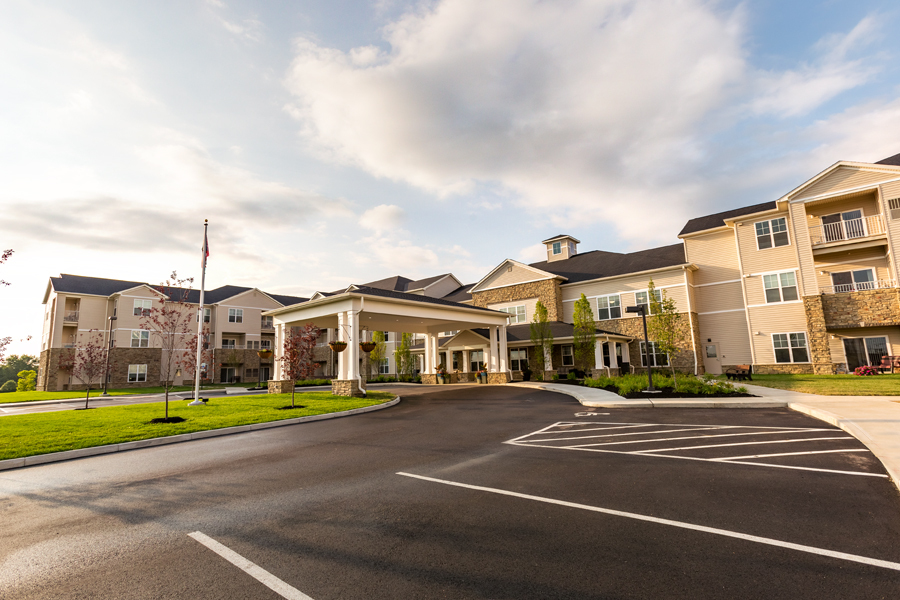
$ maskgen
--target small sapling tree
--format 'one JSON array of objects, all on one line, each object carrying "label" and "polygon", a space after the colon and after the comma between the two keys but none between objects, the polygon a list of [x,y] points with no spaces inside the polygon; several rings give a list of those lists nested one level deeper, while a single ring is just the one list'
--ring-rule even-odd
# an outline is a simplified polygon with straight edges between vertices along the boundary
[{"label": "small sapling tree", "polygon": [[79,341],[71,351],[60,356],[59,367],[68,371],[76,379],[86,386],[85,410],[89,407],[90,392],[95,382],[102,383],[103,379],[107,377],[107,349],[104,340],[104,332],[92,329],[85,334],[79,335]]},{"label": "small sapling tree", "polygon": [[193,282],[192,278],[178,279],[177,274],[173,271],[168,280],[156,288],[160,295],[150,310],[142,315],[140,328],[150,332],[150,336],[161,350],[160,367],[160,375],[165,392],[165,418],[163,422],[169,422],[169,391],[173,387],[175,374],[178,369],[184,367],[183,359],[184,351],[191,341],[197,342],[191,332],[191,327],[196,315],[196,309],[188,302],[190,289],[182,287]]},{"label": "small sapling tree", "polygon": [[[283,354],[281,358],[284,375],[295,384],[297,380],[309,378],[314,374],[316,366],[314,359],[314,353],[317,339],[320,333],[319,328],[314,325],[310,324],[299,328],[291,328],[290,332],[285,339],[283,349]],[[292,385],[291,398],[291,408],[296,408],[295,401],[295,385]]]},{"label": "small sapling tree", "polygon": [[401,336],[401,342],[399,347],[395,350],[394,355],[396,367],[398,373],[399,379],[407,379],[412,380],[415,376],[416,362],[416,358],[411,351],[413,340],[413,335],[409,333],[403,333]]},{"label": "small sapling tree", "polygon": [[596,338],[595,323],[590,303],[582,292],[580,299],[575,302],[573,319],[574,323],[573,341],[574,361],[576,369],[586,372],[593,367],[595,360]]},{"label": "small sapling tree", "polygon": [[382,331],[374,331],[372,335],[372,342],[375,343],[375,347],[369,354],[372,373],[377,376],[380,372],[380,367],[386,357],[386,352],[385,333]]},{"label": "small sapling tree", "polygon": [[677,386],[674,358],[679,349],[677,344],[679,339],[678,327],[679,317],[675,301],[667,295],[666,290],[657,291],[651,278],[648,284],[648,293],[650,305],[650,311],[653,316],[648,321],[648,335],[654,340],[659,354],[665,355],[672,371],[673,381]]},{"label": "small sapling tree", "polygon": [[537,377],[542,381],[547,365],[544,357],[551,354],[554,339],[548,320],[548,312],[546,307],[539,299],[536,304],[533,320],[530,326],[530,337],[534,347],[535,356],[534,361],[538,375]]}]

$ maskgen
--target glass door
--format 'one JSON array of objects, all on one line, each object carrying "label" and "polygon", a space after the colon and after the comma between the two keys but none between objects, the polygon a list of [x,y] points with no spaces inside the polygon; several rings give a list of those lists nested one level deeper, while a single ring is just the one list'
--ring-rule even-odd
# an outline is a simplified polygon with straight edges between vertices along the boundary
[{"label": "glass door", "polygon": [[872,366],[877,366],[881,364],[883,357],[889,355],[886,337],[865,338],[865,344],[868,360],[868,364]]}]

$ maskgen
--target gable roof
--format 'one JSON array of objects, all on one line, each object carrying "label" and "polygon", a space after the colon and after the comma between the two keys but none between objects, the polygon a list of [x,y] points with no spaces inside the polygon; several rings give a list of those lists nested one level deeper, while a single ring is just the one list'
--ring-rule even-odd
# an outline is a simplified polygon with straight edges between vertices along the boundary
[{"label": "gable roof", "polygon": [[371,282],[360,284],[360,285],[371,288],[404,292],[423,289],[449,276],[456,280],[451,272],[442,274],[418,280],[413,280],[398,275]]},{"label": "gable roof", "polygon": [[758,204],[695,218],[688,221],[679,234],[679,236],[706,230],[725,226],[725,220],[774,209],[778,206],[775,201],[771,201]]},{"label": "gable roof", "polygon": [[562,239],[572,239],[576,243],[582,243],[578,239],[573,236],[566,234],[560,234],[546,239],[540,242],[545,244],[554,241]]},{"label": "gable roof", "polygon": [[[535,266],[537,263],[529,265],[520,262],[513,259],[505,259],[480,280],[471,286],[470,291],[476,289],[483,283],[487,281],[504,266],[511,265],[534,272],[534,274],[542,279],[552,279],[560,276],[550,270]],[[541,264],[546,264],[546,262]]]},{"label": "gable roof", "polygon": [[496,310],[481,307],[477,307],[452,301],[442,298],[437,298],[416,294],[412,294],[391,290],[387,290],[365,286],[360,286],[352,291],[351,293],[391,298],[447,306],[452,306],[481,310],[494,313]]},{"label": "gable roof", "polygon": [[896,166],[900,166],[900,154],[897,154],[879,161],[873,164],[889,165]]},{"label": "gable roof", "polygon": [[471,288],[476,284],[470,284],[464,285],[444,296],[443,299],[455,302],[462,302],[472,300]]},{"label": "gable roof", "polygon": [[562,261],[531,263],[531,267],[566,278],[568,284],[595,279],[641,272],[661,268],[686,264],[683,243],[671,245],[630,253],[617,253],[597,250],[581,253]]}]

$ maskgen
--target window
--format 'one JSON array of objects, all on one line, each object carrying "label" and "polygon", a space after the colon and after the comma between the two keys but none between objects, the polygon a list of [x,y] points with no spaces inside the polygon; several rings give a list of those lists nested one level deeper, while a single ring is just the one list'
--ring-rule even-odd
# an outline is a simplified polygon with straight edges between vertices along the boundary
[{"label": "window", "polygon": [[755,223],[755,228],[757,239],[757,245],[760,250],[774,247],[789,246],[789,238],[786,225],[786,217],[785,217]]},{"label": "window", "polygon": [[260,341],[249,341],[248,344],[248,349],[260,350]]},{"label": "window", "polygon": [[893,220],[900,219],[900,198],[893,198],[887,200],[888,206],[890,213],[890,218]]},{"label": "window", "polygon": [[831,273],[833,291],[836,293],[875,289],[878,287],[874,277],[874,273],[872,269],[861,270]]},{"label": "window", "polygon": [[809,355],[807,345],[806,335],[803,331],[796,333],[789,333],[773,334],[773,344],[776,362],[781,363],[798,363],[809,362]]},{"label": "window", "polygon": [[763,276],[766,300],[767,303],[785,302],[798,300],[799,297],[797,287],[795,273],[792,271],[766,275]]},{"label": "window", "polygon": [[128,382],[132,383],[137,382],[147,382],[147,365],[145,364],[136,365],[129,365],[128,370]]},{"label": "window", "polygon": [[[652,312],[648,299],[649,298],[648,291],[635,292],[635,301],[636,305],[642,305],[646,306],[645,313],[648,315],[652,314]],[[661,302],[661,290],[654,290],[654,296],[657,302]]]},{"label": "window", "polygon": [[555,255],[561,254],[561,242],[553,242],[552,245],[552,254]]},{"label": "window", "polygon": [[838,213],[820,216],[825,242],[830,242],[848,239],[854,239],[868,235],[865,220],[861,209],[857,209]]},{"label": "window", "polygon": [[274,329],[273,316],[261,316],[261,329]]},{"label": "window", "polygon": [[473,373],[479,370],[484,366],[484,352],[481,350],[470,352],[470,369]]},{"label": "window", "polygon": [[234,339],[227,339],[223,338],[222,341],[222,348],[225,349],[235,349],[236,347],[236,340]]},{"label": "window", "polygon": [[565,366],[574,366],[574,362],[573,345],[565,345],[561,347],[562,365]]},{"label": "window", "polygon": [[[669,365],[668,355],[661,352],[656,342],[649,342],[649,350],[651,365],[653,367],[660,367]],[[646,358],[647,360],[645,342],[641,341],[640,343],[641,361],[642,366],[646,367]]]},{"label": "window", "polygon": [[510,355],[511,369],[514,371],[524,371],[527,367],[527,349],[510,349]]},{"label": "window", "polygon": [[136,348],[145,348],[149,347],[149,331],[143,330],[133,330],[131,333],[131,347]]},{"label": "window", "polygon": [[133,316],[149,316],[152,306],[152,300],[146,299],[148,300],[134,300]]},{"label": "window", "polygon": [[228,311],[228,321],[231,323],[243,323],[243,309],[234,309],[230,308]]},{"label": "window", "polygon": [[617,293],[613,295],[603,296],[597,297],[598,320],[607,320],[621,317],[621,306],[620,297]]},{"label": "window", "polygon": [[389,359],[385,358],[381,360],[381,361],[378,367],[379,374],[385,375],[390,373]]},{"label": "window", "polygon": [[509,323],[522,323],[526,322],[526,313],[524,304],[518,306],[506,307],[498,309],[499,311],[509,313],[507,314],[514,315],[509,319]]},{"label": "window", "polygon": [[265,350],[271,350],[272,348],[272,340],[264,339],[260,341],[260,349]]},{"label": "window", "polygon": [[[208,308],[204,308],[203,311],[203,322],[206,323],[210,323],[211,318],[210,315],[210,309]],[[198,318],[199,320],[199,316],[198,314]]]}]

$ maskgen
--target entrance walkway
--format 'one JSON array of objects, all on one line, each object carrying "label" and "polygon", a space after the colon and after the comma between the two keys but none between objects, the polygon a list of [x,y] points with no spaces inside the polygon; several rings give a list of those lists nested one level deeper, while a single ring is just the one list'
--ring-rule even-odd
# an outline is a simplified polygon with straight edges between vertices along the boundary
[{"label": "entrance walkway", "polygon": [[900,397],[866,396],[825,396],[771,388],[740,383],[759,398],[746,398],[698,400],[687,399],[629,400],[607,391],[572,385],[535,382],[520,383],[510,385],[542,389],[574,396],[584,406],[602,408],[648,407],[741,408],[787,407],[822,420],[840,428],[849,433],[866,445],[884,465],[895,485],[900,486]]}]

